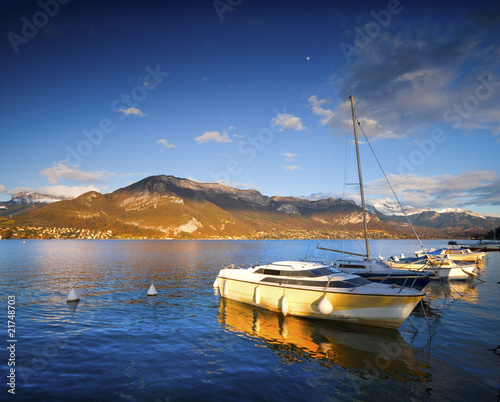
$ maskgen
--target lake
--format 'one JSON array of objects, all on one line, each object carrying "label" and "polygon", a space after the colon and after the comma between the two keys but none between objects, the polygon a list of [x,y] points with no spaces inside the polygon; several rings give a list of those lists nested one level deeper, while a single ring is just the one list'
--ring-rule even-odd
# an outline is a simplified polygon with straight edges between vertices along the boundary
[{"label": "lake", "polygon": [[[479,278],[464,282],[430,283],[424,305],[418,307],[397,331],[296,318],[221,299],[212,285],[220,268],[229,264],[243,265],[281,260],[300,259],[310,255],[331,262],[338,254],[314,249],[319,241],[294,240],[272,241],[136,241],[88,240],[1,240],[0,245],[0,293],[3,309],[2,385],[0,400],[98,401],[103,400],[148,401],[207,400],[227,401],[422,400],[468,400],[497,401],[500,388],[500,356],[491,350],[500,345],[500,253],[490,253],[479,271]],[[416,241],[398,240],[370,241],[373,256],[410,255],[420,247]],[[321,246],[362,252],[363,241],[329,241],[321,241]],[[66,298],[73,285],[82,300],[77,305],[66,303]],[[9,394],[10,385],[9,368],[15,368],[15,396]],[[444,240],[425,240],[424,245],[429,248],[447,245]],[[146,293],[153,280],[158,296],[147,298]],[[8,316],[9,305],[15,308],[15,315]]]}]

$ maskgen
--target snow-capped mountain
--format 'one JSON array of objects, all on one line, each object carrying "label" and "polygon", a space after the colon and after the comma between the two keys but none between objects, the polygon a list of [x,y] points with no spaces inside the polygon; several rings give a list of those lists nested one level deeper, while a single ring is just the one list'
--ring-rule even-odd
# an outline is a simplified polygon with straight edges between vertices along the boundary
[{"label": "snow-capped mountain", "polygon": [[[430,208],[422,209],[411,206],[403,205],[405,211],[407,215],[412,215],[419,214],[425,212],[434,212],[440,214],[450,213],[459,214],[463,214],[472,216],[484,219],[486,219],[482,214],[476,213],[469,210],[462,209],[458,208],[441,208],[443,209]],[[405,216],[401,209],[398,203],[396,202],[386,200],[381,202],[377,202],[367,206],[368,210],[373,213],[380,214],[388,216]]]},{"label": "snow-capped mountain", "polygon": [[[376,202],[370,205],[367,205],[367,209],[371,212],[376,214],[380,214],[388,216],[405,216],[401,209],[398,203],[391,201],[385,200],[380,202]],[[410,206],[404,206],[406,214],[410,215],[420,213],[424,210]]]},{"label": "snow-capped mountain", "polygon": [[51,203],[59,201],[73,199],[69,198],[60,196],[56,196],[48,194],[34,193],[23,192],[19,192],[14,195],[10,201],[12,203],[19,205],[23,205],[37,203]]}]

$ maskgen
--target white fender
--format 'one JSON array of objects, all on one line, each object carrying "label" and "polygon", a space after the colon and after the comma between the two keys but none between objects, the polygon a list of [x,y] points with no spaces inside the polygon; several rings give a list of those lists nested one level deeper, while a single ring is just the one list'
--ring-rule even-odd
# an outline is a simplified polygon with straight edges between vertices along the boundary
[{"label": "white fender", "polygon": [[255,289],[254,294],[254,303],[258,305],[260,304],[260,288],[258,285]]},{"label": "white fender", "polygon": [[222,294],[223,296],[227,296],[228,292],[228,282],[227,278],[224,282],[223,290]]},{"label": "white fender", "polygon": [[281,309],[284,316],[286,316],[288,312],[288,303],[286,297],[283,296],[282,298]]},{"label": "white fender", "polygon": [[333,311],[333,307],[329,300],[327,298],[325,294],[320,302],[319,301],[318,307],[321,314],[328,315]]},{"label": "white fender", "polygon": [[218,278],[216,278],[213,284],[213,288],[218,288]]}]

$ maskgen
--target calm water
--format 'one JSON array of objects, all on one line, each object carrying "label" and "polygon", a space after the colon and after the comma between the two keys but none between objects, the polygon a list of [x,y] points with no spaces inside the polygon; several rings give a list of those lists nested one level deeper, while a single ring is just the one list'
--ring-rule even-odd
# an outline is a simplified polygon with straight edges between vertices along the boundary
[{"label": "calm water", "polygon": [[[330,400],[465,400],[496,401],[499,395],[500,373],[500,356],[489,350],[500,345],[500,253],[490,253],[477,281],[452,284],[453,289],[444,289],[437,283],[431,283],[424,308],[418,308],[397,331],[357,326],[349,327],[280,315],[221,299],[211,286],[222,264],[246,264],[284,259],[299,259],[312,252],[318,242],[300,241],[132,241],[10,240],[0,242],[0,296],[4,329],[1,361],[3,384],[0,388],[0,400],[113,400],[136,401],[219,400],[225,401]],[[8,393],[7,312],[8,296],[15,296],[16,381],[15,398]],[[411,254],[419,246],[413,241],[372,241],[373,255]],[[76,307],[66,304],[66,298],[73,284],[82,299]],[[158,297],[145,297],[152,279],[158,290]],[[330,262],[334,254],[315,250],[314,255]],[[358,250],[362,242],[344,242],[345,249]],[[342,247],[339,241],[323,241],[321,246]],[[447,242],[426,240],[425,246],[439,246]]]}]

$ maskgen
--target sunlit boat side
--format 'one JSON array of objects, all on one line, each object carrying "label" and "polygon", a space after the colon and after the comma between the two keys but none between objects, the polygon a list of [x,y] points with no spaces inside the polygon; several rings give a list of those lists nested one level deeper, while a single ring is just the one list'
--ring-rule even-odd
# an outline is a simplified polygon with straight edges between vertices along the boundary
[{"label": "sunlit boat side", "polygon": [[380,327],[395,328],[400,326],[424,296],[423,292],[398,286],[372,282],[358,276],[340,272],[326,265],[315,262],[289,261],[281,261],[247,268],[225,268],[221,269],[214,284],[220,291],[222,297],[290,315],[355,323]]},{"label": "sunlit boat side", "polygon": [[407,270],[422,272],[432,274],[431,279],[456,280],[464,280],[475,274],[476,265],[468,263],[459,265],[448,258],[426,256],[428,257],[404,258],[392,257],[387,260],[387,264],[393,268]]},{"label": "sunlit boat side", "polygon": [[472,262],[477,263],[481,261],[487,254],[487,252],[482,252],[478,251],[474,252],[468,248],[454,247],[449,247],[445,248],[441,248],[436,250],[432,249],[428,251],[426,250],[419,250],[414,253],[418,257],[424,257],[425,255],[447,257],[453,261],[468,262]]}]

